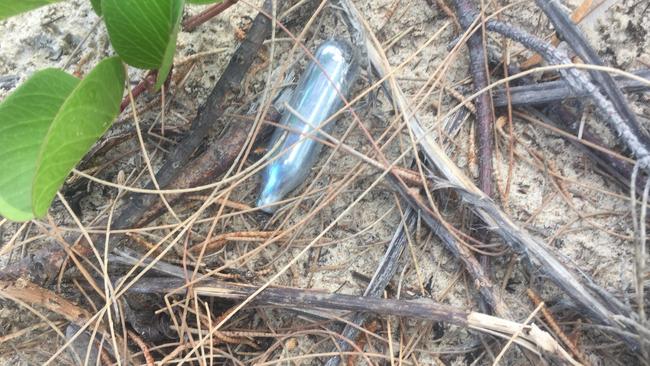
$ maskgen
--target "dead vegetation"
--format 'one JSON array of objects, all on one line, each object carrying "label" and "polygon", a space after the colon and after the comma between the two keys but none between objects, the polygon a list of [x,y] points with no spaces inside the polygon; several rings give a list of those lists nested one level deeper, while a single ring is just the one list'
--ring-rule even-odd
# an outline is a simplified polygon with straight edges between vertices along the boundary
[{"label": "dead vegetation", "polygon": [[[650,32],[650,11],[641,11],[644,2],[625,1],[609,10],[610,2],[577,1],[571,14],[556,0],[531,3],[459,0],[359,2],[355,1],[226,1],[187,17],[184,27],[204,37],[225,37],[209,28],[218,21],[230,24],[237,47],[203,50],[185,44],[163,95],[148,92],[151,74],[142,75],[125,98],[121,118],[72,175],[47,218],[21,225],[0,220],[4,267],[0,272],[0,348],[7,364],[167,365],[386,364],[394,365],[509,364],[642,364],[650,362],[650,324],[647,319],[649,275],[646,239],[647,179],[650,156],[647,53],[623,70],[610,66],[582,29],[573,25],[596,13],[628,13],[633,33]],[[319,137],[326,148],[309,180],[272,216],[255,209],[259,172],[271,158],[265,142],[280,118],[287,96],[316,45],[334,35],[354,44],[364,71],[352,97],[332,120],[338,119],[335,130]],[[95,50],[81,43],[68,59],[79,72]],[[214,79],[202,75],[213,56],[227,51]],[[207,95],[200,85],[207,79],[212,91]]]}]

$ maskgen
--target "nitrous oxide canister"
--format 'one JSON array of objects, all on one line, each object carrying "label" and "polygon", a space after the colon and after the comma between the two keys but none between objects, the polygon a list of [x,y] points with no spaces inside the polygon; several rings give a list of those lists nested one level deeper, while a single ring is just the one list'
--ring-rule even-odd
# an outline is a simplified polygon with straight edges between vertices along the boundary
[{"label": "nitrous oxide canister", "polygon": [[282,200],[292,191],[305,181],[318,158],[323,145],[313,138],[324,138],[318,135],[318,129],[329,133],[335,122],[327,120],[344,105],[342,96],[348,99],[350,90],[358,75],[358,63],[351,45],[347,42],[340,40],[328,40],[320,45],[315,55],[315,60],[310,61],[295,90],[280,122],[281,126],[276,128],[269,142],[269,149],[274,151],[273,160],[266,166],[262,173],[261,191],[257,204],[263,211],[271,213],[278,209],[277,202]]}]

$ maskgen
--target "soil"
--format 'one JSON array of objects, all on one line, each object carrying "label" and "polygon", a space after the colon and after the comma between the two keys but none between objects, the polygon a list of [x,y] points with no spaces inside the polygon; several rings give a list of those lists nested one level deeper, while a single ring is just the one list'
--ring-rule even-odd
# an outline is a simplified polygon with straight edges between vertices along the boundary
[{"label": "soil", "polygon": [[[517,118],[513,119],[514,161],[508,161],[508,140],[499,136],[494,164],[498,190],[494,198],[514,220],[606,288],[629,297],[634,293],[634,236],[627,192],[596,168],[589,159],[565,139],[553,132]],[[294,234],[294,241],[273,244],[245,263],[241,261],[229,269],[259,274],[251,282],[261,285],[290,262],[307,244],[323,233],[316,248],[304,255],[273,284],[361,295],[365,285],[352,274],[372,275],[401,218],[400,210],[406,207],[386,184],[380,183],[364,194],[381,173],[371,167],[358,168],[359,160],[348,153],[325,149],[310,179],[294,194],[303,193],[312,182],[311,193],[299,206],[289,206],[271,218],[259,213],[233,214],[216,222],[215,233],[290,228],[312,212],[314,203],[326,197],[333,200]],[[443,26],[449,26],[413,60],[395,74],[413,105],[421,103],[420,114],[425,124],[438,132],[437,118],[459,103],[448,92],[449,87],[469,96],[468,52],[462,47],[432,95],[423,101],[418,94],[424,83],[444,61],[458,33],[442,10],[425,0],[381,0],[368,2],[354,1],[384,45],[391,66],[397,66],[414,54]],[[69,0],[0,22],[0,101],[38,69],[56,67],[83,76],[101,59],[113,53],[105,28],[86,0]],[[185,132],[238,45],[237,33],[258,13],[246,2],[241,2],[191,33],[179,33],[176,62],[198,53],[211,52],[210,56],[200,57],[183,81],[175,79],[168,96],[164,122],[166,139],[152,132],[145,137],[154,168],[160,166],[173,140]],[[639,361],[613,338],[586,324],[579,324],[565,295],[538,273],[530,273],[517,255],[506,249],[491,260],[495,284],[503,287],[513,320],[523,322],[535,308],[525,293],[530,286],[536,289],[544,301],[563,315],[561,326],[568,333],[579,333],[580,345],[593,365],[635,364]],[[459,262],[420,224],[391,284],[405,298],[426,297],[467,310],[479,310],[476,290]],[[629,71],[650,66],[650,9],[644,0],[603,1],[581,25],[593,46],[610,66]],[[496,354],[505,344],[458,327],[443,326],[444,333],[433,331],[430,323],[391,319],[392,339],[407,343],[418,338],[412,360],[420,364],[466,365],[481,357],[477,364],[491,364],[490,356],[480,352],[488,341]],[[274,70],[273,80],[282,80],[278,70],[287,65],[297,76],[307,63],[303,53],[290,54],[292,42],[279,30],[272,60],[268,43],[228,113],[247,113],[261,102],[268,70]],[[49,358],[65,341],[46,325],[1,344],[0,363],[9,365],[40,364]],[[127,182],[132,186],[144,186],[148,174],[135,139],[93,160],[86,168],[101,166],[94,176],[114,183],[120,175],[142,177]],[[23,226],[15,222],[0,225],[0,252],[11,242],[24,243],[0,258],[1,266],[54,241],[42,225],[36,222]],[[375,139],[390,127],[396,113],[383,91],[370,93],[354,109]],[[477,179],[476,150],[473,142],[474,120],[470,115],[446,146],[450,156],[467,175]],[[96,183],[86,183],[78,200],[80,218],[89,226],[98,215],[103,215],[117,193],[115,189]],[[551,35],[551,27],[532,2],[516,2],[499,16],[540,36]],[[336,7],[328,5],[305,36],[305,45],[312,50],[322,41],[335,35],[346,37],[345,25]],[[0,338],[43,321],[33,313],[9,300],[0,300]],[[273,352],[268,361],[332,350],[332,343],[319,336],[295,336],[296,346]],[[332,134],[340,138],[352,126],[345,142],[360,152],[369,153],[368,142],[349,112],[338,120]],[[160,96],[149,91],[138,102],[143,126],[161,129]],[[232,242],[206,260],[207,268],[215,268],[259,246],[260,242]],[[303,320],[288,312],[269,309],[266,320],[251,315],[252,322],[283,329],[305,324]],[[228,199],[254,206],[260,178],[256,175],[239,183]],[[586,123],[603,137],[614,150],[623,151],[594,108],[586,103]],[[645,128],[650,122],[649,94],[634,94],[627,97]],[[453,196],[443,207],[457,228],[466,227],[469,217]],[[61,202],[55,201],[48,216],[59,229],[76,227]],[[512,346],[502,364],[527,365],[540,360]],[[405,130],[385,149],[388,159],[396,159],[411,143]],[[193,243],[200,243],[210,229],[211,219],[193,227]],[[533,55],[516,44],[507,44],[513,61],[522,61]],[[328,191],[358,171],[359,176],[341,192],[330,198]],[[87,307],[87,300],[75,288],[63,286],[64,295]],[[121,115],[109,135],[133,124],[129,115]],[[146,236],[152,243],[168,234],[166,229],[150,230]],[[182,219],[191,215],[198,206],[194,203],[177,208]],[[129,69],[130,82],[135,85],[146,72]],[[355,90],[359,92],[370,85],[365,70]],[[503,39],[490,35],[488,46],[502,48]],[[169,214],[149,226],[177,223]],[[215,135],[231,122],[225,118],[215,122]],[[39,308],[39,313],[56,323],[62,318]],[[387,322],[383,318],[377,333],[387,337]],[[72,358],[64,353],[54,363],[71,364]],[[384,342],[371,352],[389,354]],[[200,12],[204,6],[188,7],[187,16]],[[218,212],[210,207],[202,217],[212,219]],[[409,153],[400,164],[408,168],[413,156]],[[303,28],[290,23],[289,29],[297,35]],[[570,0],[567,8],[575,9],[582,1]],[[486,2],[488,14],[494,11],[494,2]],[[512,167],[510,183],[506,189],[509,163]],[[496,117],[508,116],[505,110],[497,110]],[[549,78],[549,74],[535,74],[536,79]],[[302,363],[319,364],[313,357]],[[55,324],[65,333],[65,322]],[[550,175],[554,172],[565,178],[558,180]],[[531,151],[544,161],[536,163]],[[175,75],[188,69],[180,65]],[[502,244],[496,236],[491,242]]]}]

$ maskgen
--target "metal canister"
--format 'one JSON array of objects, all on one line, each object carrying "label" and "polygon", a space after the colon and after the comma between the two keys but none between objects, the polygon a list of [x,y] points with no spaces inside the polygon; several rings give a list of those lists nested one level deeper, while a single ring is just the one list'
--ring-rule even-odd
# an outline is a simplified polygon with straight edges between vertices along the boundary
[{"label": "metal canister", "polygon": [[334,121],[325,122],[344,105],[342,97],[348,98],[350,90],[358,75],[359,69],[355,54],[350,44],[340,40],[328,40],[320,45],[315,55],[315,59],[310,62],[300,79],[297,87],[289,103],[290,108],[286,108],[280,123],[282,127],[276,128],[269,142],[269,148],[274,150],[274,159],[263,169],[261,191],[256,205],[266,212],[271,213],[278,208],[275,204],[283,199],[292,191],[305,181],[318,158],[323,145],[313,138],[318,136],[318,129],[327,132],[334,125]]}]

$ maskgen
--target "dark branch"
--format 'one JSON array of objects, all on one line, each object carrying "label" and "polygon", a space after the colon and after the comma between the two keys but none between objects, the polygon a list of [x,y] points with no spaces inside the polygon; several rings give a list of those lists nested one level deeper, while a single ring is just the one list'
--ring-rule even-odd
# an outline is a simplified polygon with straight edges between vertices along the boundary
[{"label": "dark branch", "polygon": [[[405,224],[400,224],[391,241],[378,267],[368,285],[363,296],[376,298],[380,298],[384,292],[389,282],[396,272],[398,260],[402,253],[408,242],[406,234],[407,230],[410,232],[414,232],[417,215],[410,207],[405,214]],[[354,339],[359,335],[359,329],[349,324],[347,324],[341,334],[342,338],[338,345],[337,349],[343,352],[351,350],[351,344],[343,340]],[[365,322],[368,317],[368,313],[355,313],[350,323],[360,326]],[[340,362],[341,358],[338,356],[334,356],[327,361],[326,366],[337,366]]]},{"label": "dark branch", "polygon": [[[512,106],[548,105],[548,103],[564,101],[568,99],[575,99],[589,97],[586,91],[577,92],[571,88],[567,84],[564,80],[553,81],[534,84],[510,87],[510,102]],[[630,93],[641,92],[650,90],[650,86],[635,80],[624,77],[614,77],[615,81],[625,93]],[[493,102],[496,107],[506,107],[508,104],[508,97],[504,89],[497,89],[493,91]],[[646,79],[650,79],[650,70],[645,69],[634,72],[635,75]]]},{"label": "dark branch", "polygon": [[[586,38],[579,29],[559,6],[556,0],[536,0],[536,4],[540,7],[552,22],[558,35],[566,41],[583,61],[589,64],[601,66],[605,65],[594,49],[590,45]],[[630,108],[624,96],[612,77],[608,73],[595,70],[588,70],[589,73],[593,79],[601,88],[623,120],[642,142],[646,146],[650,146],[650,141],[646,133],[640,126],[633,111]]]}]

